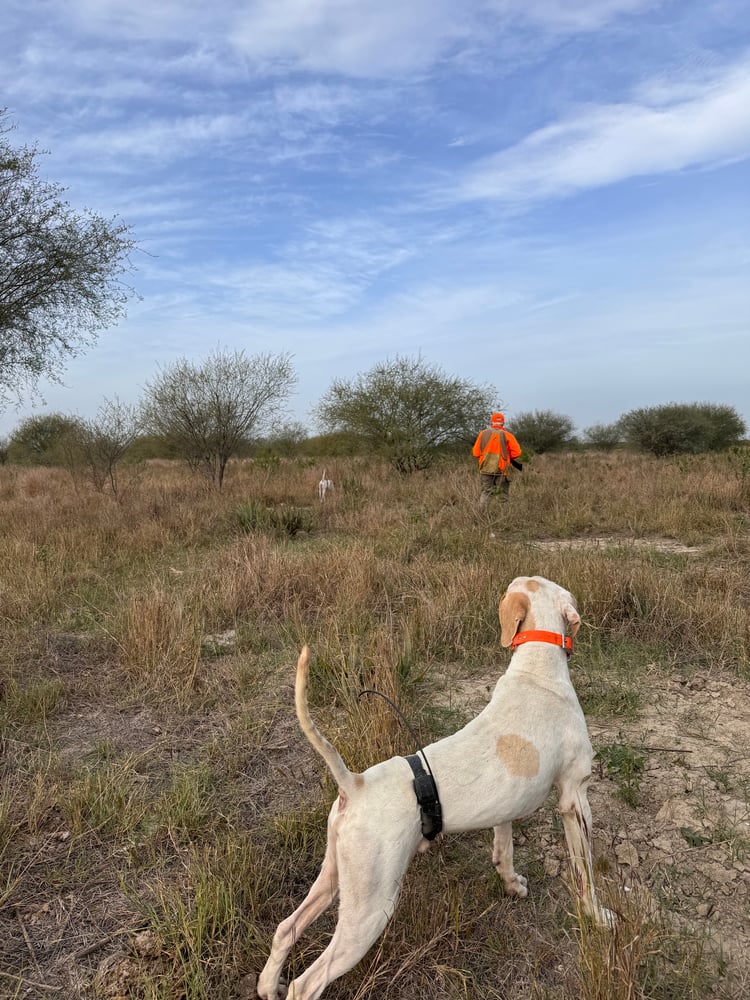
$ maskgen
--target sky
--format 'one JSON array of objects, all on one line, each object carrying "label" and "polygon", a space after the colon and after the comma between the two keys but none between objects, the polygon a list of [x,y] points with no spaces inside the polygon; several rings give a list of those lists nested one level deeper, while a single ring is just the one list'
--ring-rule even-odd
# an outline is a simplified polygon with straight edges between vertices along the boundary
[{"label": "sky", "polygon": [[64,185],[71,205],[125,221],[137,243],[127,316],[66,367],[63,386],[41,383],[44,405],[27,401],[0,414],[0,434],[40,411],[94,416],[105,398],[136,404],[149,380],[180,357],[200,362],[217,349],[291,355],[298,380],[283,417],[317,430],[313,410],[334,379],[353,379],[389,357],[417,355],[451,375],[494,386],[511,430],[514,414],[547,409],[571,418],[579,432],[635,409],[678,401],[732,405],[750,426],[750,22],[746,0],[155,0],[4,0],[0,38],[0,100],[16,127],[11,140],[48,150],[37,165],[44,178]]}]

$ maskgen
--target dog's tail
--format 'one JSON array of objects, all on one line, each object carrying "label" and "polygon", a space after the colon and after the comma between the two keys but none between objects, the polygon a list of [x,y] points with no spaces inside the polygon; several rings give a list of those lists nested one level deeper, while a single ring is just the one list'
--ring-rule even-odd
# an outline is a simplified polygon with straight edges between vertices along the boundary
[{"label": "dog's tail", "polygon": [[322,756],[339,788],[343,790],[351,790],[354,785],[354,773],[349,770],[337,750],[321,733],[313,721],[309,712],[307,692],[310,657],[309,647],[305,644],[298,659],[295,686],[295,701],[297,715],[301,729],[315,750]]}]

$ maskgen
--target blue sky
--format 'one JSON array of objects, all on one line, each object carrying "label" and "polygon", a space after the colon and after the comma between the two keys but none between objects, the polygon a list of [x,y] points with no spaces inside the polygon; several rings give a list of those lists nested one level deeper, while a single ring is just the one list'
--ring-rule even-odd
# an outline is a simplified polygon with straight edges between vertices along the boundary
[{"label": "blue sky", "polygon": [[727,403],[750,422],[750,20],[743,0],[217,0],[4,0],[0,47],[0,100],[17,126],[13,139],[50,150],[39,164],[43,175],[64,185],[72,205],[123,218],[139,244],[128,316],[67,367],[64,387],[41,385],[47,407],[25,405],[0,415],[0,433],[43,409],[93,416],[104,397],[136,403],[145,382],[177,357],[200,359],[219,346],[255,353],[291,352],[299,380],[287,417],[311,424],[311,410],[335,377],[350,378],[389,356],[418,354],[452,374],[495,385],[511,426],[514,413],[547,408],[571,416],[578,429],[614,420],[629,409],[675,401]]}]

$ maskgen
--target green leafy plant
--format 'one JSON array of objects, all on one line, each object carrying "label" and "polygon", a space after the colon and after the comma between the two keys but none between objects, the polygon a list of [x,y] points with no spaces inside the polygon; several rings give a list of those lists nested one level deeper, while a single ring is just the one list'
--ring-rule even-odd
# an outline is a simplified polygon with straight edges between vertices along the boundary
[{"label": "green leafy plant", "polygon": [[615,780],[617,787],[617,794],[624,802],[634,808],[639,803],[640,785],[648,755],[645,751],[624,743],[614,743],[602,746],[597,749],[595,756],[606,768],[607,775]]},{"label": "green leafy plant", "polygon": [[235,512],[237,520],[242,530],[249,533],[269,531],[278,535],[292,537],[303,531],[310,532],[315,528],[316,518],[311,509],[283,504],[271,507],[255,500],[250,500],[240,505]]}]

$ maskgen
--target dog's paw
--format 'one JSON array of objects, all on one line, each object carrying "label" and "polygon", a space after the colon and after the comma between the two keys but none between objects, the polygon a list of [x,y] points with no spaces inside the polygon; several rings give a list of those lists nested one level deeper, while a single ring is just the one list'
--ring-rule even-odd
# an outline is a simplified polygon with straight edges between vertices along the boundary
[{"label": "dog's paw", "polygon": [[504,887],[507,894],[516,896],[520,898],[524,898],[528,896],[527,879],[523,876],[514,872],[512,878],[506,881]]},{"label": "dog's paw", "polygon": [[258,982],[256,987],[257,991],[256,995],[263,1000],[284,1000],[288,994],[287,986],[280,982],[274,986],[263,982],[261,977]]}]

